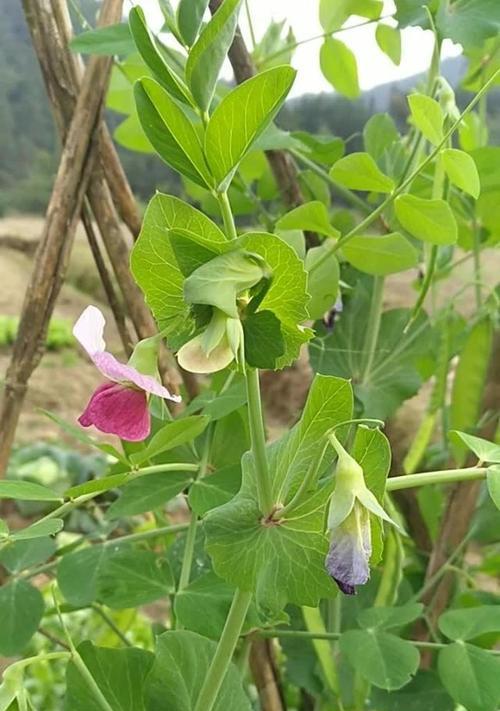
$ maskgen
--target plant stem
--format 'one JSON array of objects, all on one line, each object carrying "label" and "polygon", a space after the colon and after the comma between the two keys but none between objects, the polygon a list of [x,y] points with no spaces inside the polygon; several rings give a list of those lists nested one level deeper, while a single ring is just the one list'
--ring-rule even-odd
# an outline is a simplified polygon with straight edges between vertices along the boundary
[{"label": "plant stem", "polygon": [[473,254],[474,276],[475,297],[476,303],[476,307],[479,311],[482,305],[482,292],[481,285],[482,281],[481,270],[481,250],[479,234],[479,226],[474,218],[473,231]]},{"label": "plant stem", "polygon": [[241,632],[252,597],[252,593],[238,589],[235,593],[227,619],[214,656],[193,711],[211,711],[214,705],[230,664],[237,642]]},{"label": "plant stem", "polygon": [[178,585],[178,591],[180,591],[186,587],[189,583],[190,576],[194,552],[196,537],[198,522],[197,514],[193,511],[191,511],[191,516],[187,531],[180,575]]},{"label": "plant stem", "polygon": [[486,477],[487,467],[473,467],[469,468],[444,470],[412,474],[401,476],[391,477],[387,480],[386,487],[386,491],[392,491],[422,486],[432,484],[454,483],[457,482],[483,479]]},{"label": "plant stem", "polygon": [[258,369],[247,368],[246,375],[249,421],[251,441],[251,447],[254,460],[259,507],[262,514],[266,517],[271,513],[274,505],[266,451],[266,443],[261,401]]},{"label": "plant stem", "polygon": [[331,652],[330,645],[320,637],[316,635],[326,633],[324,622],[319,608],[304,607],[302,609],[303,618],[308,631],[312,635],[311,637],[315,651],[327,685],[337,697],[340,693],[340,687],[335,660]]},{"label": "plant stem", "polygon": [[113,619],[108,615],[100,605],[94,603],[91,607],[103,620],[126,647],[131,647],[132,645],[125,635],[115,623]]},{"label": "plant stem", "polygon": [[88,687],[92,693],[97,704],[97,708],[103,711],[114,711],[103,694],[92,675],[86,666],[82,658],[76,649],[73,648],[72,653],[72,660]]},{"label": "plant stem", "polygon": [[317,477],[320,466],[327,448],[329,447],[328,442],[326,442],[323,447],[317,459],[312,461],[308,471],[302,480],[296,492],[290,501],[277,513],[276,518],[279,519],[285,518],[302,503],[303,498]]},{"label": "plant stem", "polygon": [[237,233],[231,208],[227,193],[227,190],[222,192],[217,192],[216,195],[220,208],[223,220],[225,232],[228,239],[232,240],[237,238]]},{"label": "plant stem", "polygon": [[199,464],[189,463],[166,463],[164,464],[152,465],[133,471],[129,479],[139,478],[142,476],[155,473],[174,471],[191,471],[196,472],[199,468]]},{"label": "plant stem", "polygon": [[363,354],[363,371],[361,375],[361,382],[366,383],[369,379],[374,360],[379,333],[383,306],[384,277],[379,276],[374,277],[370,309],[364,343]]}]

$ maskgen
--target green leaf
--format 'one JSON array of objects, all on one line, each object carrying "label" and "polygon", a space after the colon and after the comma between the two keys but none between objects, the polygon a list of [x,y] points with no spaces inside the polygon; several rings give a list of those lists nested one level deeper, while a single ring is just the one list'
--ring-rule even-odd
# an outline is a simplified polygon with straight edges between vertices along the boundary
[{"label": "green leaf", "polygon": [[272,120],[282,105],[293,83],[296,73],[290,66],[278,66],[255,76],[241,84],[227,94],[219,104],[210,118],[205,135],[205,150],[208,163],[219,189],[225,189],[230,182],[239,163]]},{"label": "green leaf", "polygon": [[384,174],[378,167],[371,155],[363,152],[352,153],[342,158],[333,165],[330,172],[332,178],[348,188],[356,190],[371,191],[385,193],[390,193],[394,188],[394,183],[392,179]]},{"label": "green leaf", "polygon": [[180,0],[177,10],[177,23],[181,35],[187,45],[191,46],[195,41],[202,23],[204,15],[208,5],[208,0]]},{"label": "green leaf", "polygon": [[160,472],[141,477],[124,486],[120,497],[112,503],[106,514],[107,520],[115,520],[119,518],[131,516],[155,510],[162,507],[187,487],[192,479],[192,474],[185,472]]},{"label": "green leaf", "polygon": [[243,380],[233,384],[226,390],[210,399],[208,403],[203,408],[203,414],[210,417],[212,421],[216,421],[222,418],[246,404],[247,400],[247,396],[245,383]]},{"label": "green leaf", "polygon": [[36,522],[28,527],[11,532],[10,539],[14,541],[18,541],[38,538],[50,535],[54,535],[61,531],[64,525],[63,519],[53,518],[44,521]]},{"label": "green leaf", "polygon": [[409,603],[400,607],[376,607],[363,609],[358,616],[358,621],[361,627],[366,628],[374,628],[389,629],[406,625],[416,620],[421,616],[424,606],[420,603]]},{"label": "green leaf", "polygon": [[374,689],[371,698],[372,706],[379,711],[412,711],[455,711],[454,702],[443,687],[434,671],[420,671],[402,690],[390,692]]},{"label": "green leaf", "polygon": [[435,100],[428,96],[416,93],[418,94],[412,94],[408,97],[408,101],[413,121],[424,137],[434,145],[438,145],[443,139],[443,133],[444,113],[439,103]]},{"label": "green leaf", "polygon": [[477,199],[481,190],[479,176],[476,165],[472,157],[463,151],[455,149],[446,149],[441,152],[444,168],[451,182],[458,186],[462,190]]},{"label": "green leaf", "polygon": [[[157,646],[154,663],[147,680],[145,695],[147,711],[194,711],[196,702],[217,648],[216,643],[191,631],[178,630],[165,632],[157,638]],[[243,689],[241,677],[236,667],[231,663],[211,711],[251,711],[251,705]]]},{"label": "green leaf", "polygon": [[184,277],[178,265],[175,254],[169,239],[169,230],[184,229],[194,234],[210,248],[218,252],[226,242],[224,234],[211,220],[202,213],[181,200],[172,196],[157,194],[150,202],[145,215],[141,232],[131,253],[131,266],[134,277],[144,294],[161,330],[165,329],[168,335],[184,331],[189,323],[188,306],[184,303],[183,288]]},{"label": "green leaf", "polygon": [[468,711],[496,711],[500,698],[500,660],[484,650],[474,646],[460,642],[455,642],[440,651],[438,659],[438,672],[443,684],[456,703],[466,707]]},{"label": "green leaf", "polygon": [[204,28],[190,51],[186,65],[186,78],[196,102],[203,112],[208,111],[212,100],[219,73],[233,39],[237,23],[238,14],[241,0],[225,0]]},{"label": "green leaf", "polygon": [[374,114],[366,123],[363,130],[363,134],[364,146],[367,152],[373,157],[377,162],[393,144],[399,140],[400,136],[394,121],[388,113]]},{"label": "green leaf", "polygon": [[[311,319],[316,320],[323,317],[335,303],[338,295],[339,275],[340,277],[339,265],[336,256],[331,250],[331,243],[326,242],[322,245],[309,249],[306,254],[305,265],[308,275],[307,290],[311,297],[308,306],[309,315]],[[322,260],[319,266],[315,267],[319,260]],[[326,252],[330,253],[323,261]]]},{"label": "green leaf", "polygon": [[487,483],[488,491],[492,500],[496,507],[500,510],[500,466],[490,466],[487,471]]},{"label": "green leaf", "polygon": [[191,509],[199,516],[203,516],[210,510],[226,503],[231,500],[239,490],[241,485],[241,468],[239,464],[225,467],[219,470],[214,473],[199,479],[194,482],[189,491],[189,504]]},{"label": "green leaf", "polygon": [[357,62],[354,53],[342,42],[332,37],[328,37],[323,44],[320,51],[320,64],[322,73],[335,90],[351,99],[357,98],[360,94],[360,90],[358,78]]},{"label": "green leaf", "polygon": [[212,181],[206,162],[201,144],[196,131],[184,112],[159,83],[150,78],[143,78],[136,83],[134,89],[138,112],[142,127],[149,140],[162,159],[170,166],[203,187],[211,187]]},{"label": "green leaf", "polygon": [[401,33],[399,29],[379,22],[376,29],[376,40],[379,47],[397,67],[401,62]]},{"label": "green leaf", "polygon": [[[148,154],[154,154],[155,150],[146,136],[143,130],[138,116],[134,107],[134,113],[128,117],[117,126],[112,136],[118,144],[132,151]],[[135,103],[134,95],[132,90],[132,99]]]},{"label": "green leaf", "polygon": [[0,483],[0,499],[12,499],[32,501],[62,501],[62,498],[55,492],[43,485],[27,481],[2,480]]},{"label": "green leaf", "polygon": [[[187,87],[168,65],[159,49],[156,41],[147,26],[143,10],[140,6],[135,6],[130,10],[129,17],[129,21],[130,29],[138,51],[146,64],[151,70],[156,78],[165,89],[175,98],[183,102],[188,104],[192,103]],[[145,72],[140,75],[144,76]]]},{"label": "green leaf", "polygon": [[44,603],[40,591],[22,579],[14,579],[0,588],[0,654],[4,656],[13,656],[21,653],[38,628],[44,611]]},{"label": "green leaf", "polygon": [[[277,525],[266,525],[258,508],[251,455],[243,457],[243,478],[241,490],[230,502],[209,512],[205,518],[206,548],[212,558],[215,572],[231,584],[246,590],[256,589],[258,604],[275,611],[282,608],[287,601],[312,606],[317,605],[319,598],[331,596],[336,591],[324,567],[324,560],[328,547],[328,541],[324,531],[324,519],[330,488],[325,486],[318,490]],[[348,383],[340,379],[316,376],[300,421],[286,436],[268,448],[268,457],[273,487],[273,500],[285,503],[294,492],[316,456],[327,431],[337,424],[350,418],[352,411],[352,393]]]},{"label": "green leaf", "polygon": [[333,3],[332,0],[320,0],[320,21],[325,33],[330,33],[340,28],[351,15],[356,15],[370,19],[377,19],[381,14],[383,7],[383,2],[380,0],[337,0]]},{"label": "green leaf", "polygon": [[395,210],[397,218],[403,227],[416,238],[432,244],[441,245],[450,245],[456,243],[458,235],[457,223],[449,204],[440,199],[423,199],[407,193],[398,197],[395,202]]},{"label": "green leaf", "polygon": [[279,358],[284,354],[285,348],[284,340],[282,335],[280,322],[273,312],[265,310],[250,315],[243,321],[243,325],[245,341],[245,360],[252,367],[264,369],[274,369]]},{"label": "green leaf", "polygon": [[417,671],[420,659],[418,651],[411,643],[386,632],[375,630],[349,630],[340,637],[340,650],[346,656],[353,668],[365,679],[370,683],[380,688],[390,690],[398,689],[408,683]]},{"label": "green leaf", "polygon": [[210,420],[209,416],[203,415],[195,415],[181,418],[168,423],[161,428],[150,440],[144,449],[131,455],[130,458],[134,465],[139,466],[144,462],[162,453],[173,449],[193,440],[201,434],[207,426]]},{"label": "green leaf", "polygon": [[500,6],[496,0],[457,0],[452,4],[444,3],[439,5],[436,21],[438,31],[444,36],[450,38],[453,42],[462,44],[465,48],[480,46],[486,38],[497,36],[500,29]]},{"label": "green leaf", "polygon": [[53,555],[56,549],[56,544],[52,538],[47,537],[24,541],[22,540],[16,542],[10,543],[0,550],[0,563],[10,572],[15,574],[44,562]]},{"label": "green leaf", "polygon": [[[154,660],[154,656],[151,652],[137,648],[113,649],[94,646],[91,641],[84,641],[76,649],[112,711],[146,711],[143,698],[143,694],[145,682]],[[88,711],[95,708],[95,697],[86,679],[82,677],[74,662],[69,663],[66,673],[66,688],[65,707],[66,711]]]},{"label": "green leaf", "polygon": [[174,591],[175,583],[170,567],[166,559],[149,550],[122,550],[112,551],[106,559],[106,563],[99,572],[98,581],[98,599],[112,609],[134,608],[165,597]]},{"label": "green leaf", "polygon": [[[477,322],[468,334],[459,357],[452,388],[449,416],[450,428],[462,431],[475,427],[478,421],[492,346],[493,330],[490,317],[486,316]],[[456,446],[452,447],[458,467],[464,463],[466,452],[464,446]]]},{"label": "green leaf", "polygon": [[486,633],[500,631],[500,607],[496,605],[482,605],[477,607],[449,610],[443,613],[439,618],[439,628],[441,632],[449,638],[455,641],[461,640],[463,641],[472,639]]},{"label": "green leaf", "polygon": [[65,497],[72,499],[91,493],[105,492],[116,488],[126,481],[130,475],[130,471],[125,473],[112,475],[98,479],[89,481],[79,485],[69,488],[65,493]]},{"label": "green leaf", "polygon": [[500,445],[482,438],[471,435],[464,432],[454,430],[449,432],[449,437],[451,441],[457,442],[461,442],[466,445],[466,447],[476,455],[480,461],[485,462],[500,463]]},{"label": "green leaf", "polygon": [[[234,589],[218,577],[211,570],[197,578],[176,594],[174,607],[175,617],[180,623],[183,629],[187,629],[209,638],[218,640],[222,632],[231,604],[234,594]],[[245,633],[259,625],[255,607],[251,605],[241,633]]]},{"label": "green leaf", "polygon": [[311,333],[300,326],[308,317],[307,304],[309,297],[307,293],[307,277],[303,263],[292,248],[276,235],[256,232],[243,235],[239,238],[240,246],[252,253],[259,254],[265,261],[272,273],[272,279],[268,289],[258,308],[257,312],[269,310],[278,318],[281,323],[285,349],[284,355],[280,356],[275,366],[281,368],[291,364],[298,355],[301,344],[309,340]]},{"label": "green leaf", "polygon": [[337,319],[333,331],[325,327],[318,327],[316,337],[309,346],[311,364],[315,372],[353,379],[356,397],[362,402],[365,416],[384,420],[395,412],[402,402],[416,394],[422,382],[417,366],[420,357],[432,353],[433,343],[428,318],[422,313],[407,332],[403,333],[411,312],[407,309],[394,309],[383,313],[372,366],[368,378],[363,378],[365,359],[364,353],[366,332],[371,294],[371,280],[358,281],[354,294],[347,300],[342,313]]},{"label": "green leaf", "polygon": [[9,532],[9,528],[7,524],[4,520],[0,519],[0,538],[8,536]]},{"label": "green leaf", "polygon": [[121,55],[127,55],[134,51],[135,47],[134,42],[127,23],[119,23],[83,32],[73,38],[69,44],[73,52],[85,54],[91,54],[104,56]]},{"label": "green leaf", "polygon": [[417,266],[419,261],[419,255],[417,251],[409,241],[399,233],[395,232],[390,234],[378,236],[355,236],[342,249],[344,255],[349,262],[359,270],[370,274],[382,276],[403,271]]},{"label": "green leaf", "polygon": [[57,578],[58,586],[68,603],[76,607],[83,607],[93,602],[97,596],[97,588],[99,575],[106,565],[107,546],[103,545],[96,545],[81,549],[63,556],[57,568]]},{"label": "green leaf", "polygon": [[276,224],[276,229],[281,230],[298,230],[314,232],[333,238],[338,238],[341,234],[331,224],[327,208],[321,201],[311,201],[297,207],[290,211],[280,218]]}]

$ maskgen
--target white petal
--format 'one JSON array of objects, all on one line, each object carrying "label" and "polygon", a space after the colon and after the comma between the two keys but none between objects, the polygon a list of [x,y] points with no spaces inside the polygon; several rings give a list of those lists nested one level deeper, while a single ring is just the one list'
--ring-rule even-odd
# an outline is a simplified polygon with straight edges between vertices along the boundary
[{"label": "white petal", "polygon": [[103,338],[105,319],[101,311],[93,305],[89,305],[82,313],[73,327],[73,334],[82,346],[91,357],[100,352],[105,351],[105,342]]}]

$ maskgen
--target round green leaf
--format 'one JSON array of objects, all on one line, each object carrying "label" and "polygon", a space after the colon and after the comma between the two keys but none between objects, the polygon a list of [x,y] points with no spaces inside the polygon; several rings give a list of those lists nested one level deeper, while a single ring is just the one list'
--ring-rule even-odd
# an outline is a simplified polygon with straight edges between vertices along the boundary
[{"label": "round green leaf", "polygon": [[445,170],[451,182],[477,199],[481,190],[479,175],[475,162],[471,156],[463,151],[455,149],[447,149],[442,151],[441,156]]},{"label": "round green leaf", "polygon": [[438,145],[443,140],[443,131],[444,113],[439,103],[430,97],[425,95],[416,93],[409,96],[408,101],[413,121],[424,137],[434,145]]},{"label": "round green leaf", "polygon": [[400,223],[410,234],[423,241],[438,245],[448,245],[456,243],[458,235],[457,223],[450,207],[443,199],[423,199],[407,193],[398,197],[395,202],[395,212]]},{"label": "round green leaf", "polygon": [[469,711],[496,711],[500,700],[500,660],[484,650],[474,646],[460,642],[455,642],[440,651],[438,659],[438,669],[441,680],[448,692],[457,703],[462,705]]},{"label": "round green leaf", "polygon": [[0,499],[12,499],[34,501],[62,501],[61,497],[55,492],[43,485],[27,481],[4,480],[0,482]]},{"label": "round green leaf", "polygon": [[419,255],[417,251],[409,241],[399,233],[392,233],[387,235],[375,236],[355,236],[342,249],[343,253],[348,261],[359,270],[370,274],[382,276],[407,270],[418,265]]},{"label": "round green leaf", "polygon": [[351,630],[342,634],[340,641],[340,650],[345,654],[353,668],[366,680],[377,687],[388,690],[398,689],[408,683],[416,672],[418,668],[420,657],[418,650],[409,642],[393,635],[384,632],[372,630]]},{"label": "round green leaf", "polygon": [[322,72],[325,77],[336,90],[349,98],[353,99],[359,96],[360,92],[356,57],[351,50],[342,42],[332,37],[328,37],[322,46],[320,52],[320,64]]},{"label": "round green leaf", "polygon": [[500,466],[490,466],[487,471],[487,484],[489,493],[492,500],[496,506],[500,511]]},{"label": "round green leaf", "polygon": [[11,656],[21,653],[26,645],[38,628],[44,611],[44,603],[40,591],[22,579],[15,579],[0,588],[0,655]]},{"label": "round green leaf", "polygon": [[163,506],[187,487],[192,479],[192,474],[185,472],[160,472],[141,477],[124,486],[118,499],[111,505],[106,514],[107,520],[113,520],[155,510]]},{"label": "round green leaf", "polygon": [[56,549],[56,544],[53,538],[47,537],[28,540],[24,540],[16,541],[7,545],[0,550],[0,561],[9,572],[16,573],[44,562],[53,555]]},{"label": "round green leaf", "polygon": [[478,607],[450,610],[442,614],[439,619],[439,628],[441,632],[451,639],[456,640],[469,640],[485,633],[500,631],[500,607],[496,605],[483,605]]},{"label": "round green leaf", "polygon": [[394,181],[380,170],[371,155],[363,152],[352,153],[337,161],[332,167],[330,171],[331,177],[346,187],[351,189],[384,193],[390,193],[394,188]]},{"label": "round green leaf", "polygon": [[401,33],[399,29],[383,23],[378,23],[376,30],[376,40],[379,47],[391,60],[397,67],[401,61]]},{"label": "round green leaf", "polygon": [[334,238],[338,238],[341,234],[331,224],[327,208],[321,201],[311,201],[297,207],[290,211],[280,218],[276,224],[278,230],[297,230],[316,232],[325,236]]},{"label": "round green leaf", "polygon": [[[331,243],[326,242],[320,246],[309,249],[306,255],[305,264],[308,274],[308,281],[307,290],[311,297],[308,306],[309,317],[314,320],[321,319],[335,303],[338,295],[338,286],[340,273],[339,266],[336,255],[331,250]],[[325,258],[325,252],[330,254]],[[318,262],[319,266],[315,267]]]}]

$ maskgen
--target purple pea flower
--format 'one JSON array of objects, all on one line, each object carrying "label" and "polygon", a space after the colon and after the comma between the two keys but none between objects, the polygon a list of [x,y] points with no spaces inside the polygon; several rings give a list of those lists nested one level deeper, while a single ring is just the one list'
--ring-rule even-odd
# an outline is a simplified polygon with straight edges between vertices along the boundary
[{"label": "purple pea flower", "polygon": [[330,501],[328,520],[328,528],[330,535],[330,546],[325,561],[325,566],[328,573],[334,580],[343,593],[351,595],[356,594],[356,586],[365,584],[370,576],[369,563],[372,551],[370,513],[395,525],[391,519],[365,484],[363,470],[356,460],[347,452],[332,433],[329,438],[338,455],[335,477],[335,488]]},{"label": "purple pea flower", "polygon": [[94,426],[102,432],[116,435],[126,441],[142,441],[149,435],[151,426],[148,402],[150,394],[177,402],[181,401],[180,397],[172,394],[152,375],[141,372],[130,363],[147,362],[140,350],[148,352],[147,360],[150,372],[156,372],[157,345],[155,340],[153,350],[151,344],[152,338],[138,343],[128,364],[121,363],[110,353],[106,351],[103,336],[105,321],[103,314],[97,307],[91,305],[85,309],[74,325],[73,334],[85,350],[98,369],[109,381],[98,386],[78,421],[84,427]]}]

